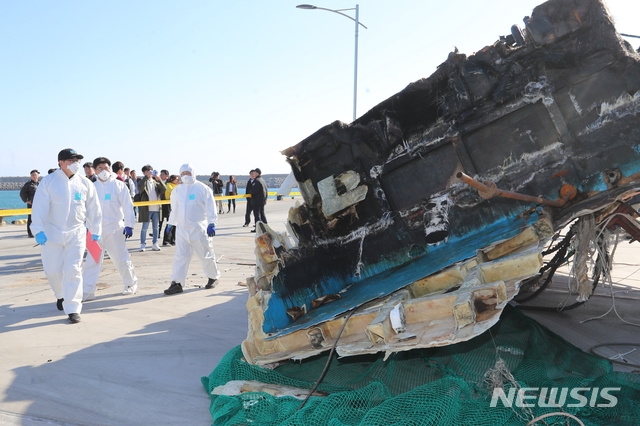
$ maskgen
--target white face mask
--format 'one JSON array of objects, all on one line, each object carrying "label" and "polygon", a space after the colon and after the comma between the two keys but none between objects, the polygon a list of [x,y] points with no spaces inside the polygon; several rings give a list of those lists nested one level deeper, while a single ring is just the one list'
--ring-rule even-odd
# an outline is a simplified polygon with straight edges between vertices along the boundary
[{"label": "white face mask", "polygon": [[98,175],[99,178],[103,181],[107,181],[109,178],[111,174],[108,170],[104,169],[106,170],[102,170]]},{"label": "white face mask", "polygon": [[194,180],[193,176],[186,175],[182,175],[184,176],[181,176],[181,182],[185,184],[191,184],[195,181]]},{"label": "white face mask", "polygon": [[77,174],[80,168],[80,163],[78,162],[74,162],[68,166],[68,170],[73,174]]}]

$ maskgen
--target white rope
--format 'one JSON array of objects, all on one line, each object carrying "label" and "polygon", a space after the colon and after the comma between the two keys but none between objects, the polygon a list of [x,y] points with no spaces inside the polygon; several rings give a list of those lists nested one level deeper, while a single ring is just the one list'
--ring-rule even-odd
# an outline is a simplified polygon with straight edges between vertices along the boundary
[{"label": "white rope", "polygon": [[[505,382],[509,383],[519,392],[521,388],[499,354],[499,350],[492,334],[491,329],[488,330],[492,340],[496,354],[496,362],[492,368],[487,369],[483,378],[484,383],[490,388],[492,393],[495,388],[500,388],[504,390],[504,386]],[[533,418],[534,414],[528,406],[524,405],[521,407],[521,412],[516,411],[512,406],[509,407],[522,422],[527,421],[527,418]]]},{"label": "white rope", "polygon": [[565,412],[556,412],[552,413],[548,413],[540,416],[533,419],[528,423],[527,422],[527,426],[530,426],[539,421],[545,418],[553,416],[564,416],[572,419],[578,422],[581,426],[585,426],[583,422],[578,418],[575,416]]},{"label": "white rope", "polygon": [[[618,318],[625,323],[633,326],[640,327],[640,324],[630,322],[622,318],[618,312],[615,302],[615,294],[621,292],[626,292],[623,290],[614,291],[613,286],[614,284],[611,275],[612,260],[618,244],[618,234],[616,231],[616,238],[612,252],[607,263],[601,265],[603,278],[609,286],[612,302],[611,308],[606,312],[599,316],[593,317],[580,321],[581,324],[592,320],[601,319],[613,310]],[[600,231],[597,235],[596,240],[606,231],[606,228],[612,219],[617,216],[622,216],[632,221],[636,219],[626,214],[616,213],[607,218],[607,220],[600,225],[602,229]],[[606,259],[606,253],[603,252],[601,247],[596,243],[596,249],[598,250],[599,258]],[[624,280],[634,274],[632,274],[622,279]],[[614,283],[619,285],[619,282]]]},{"label": "white rope", "polygon": [[613,356],[608,359],[612,360],[616,360],[619,359],[625,362],[628,362],[623,357],[637,350],[637,348],[632,349],[632,350],[622,354],[623,353],[618,353],[618,354]]}]

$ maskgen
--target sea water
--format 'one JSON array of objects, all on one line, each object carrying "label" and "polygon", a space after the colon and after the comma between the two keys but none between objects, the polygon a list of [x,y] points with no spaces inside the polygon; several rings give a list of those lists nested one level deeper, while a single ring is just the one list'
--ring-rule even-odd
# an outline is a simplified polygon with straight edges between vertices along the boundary
[{"label": "sea water", "polygon": [[[20,191],[18,190],[0,190],[0,210],[9,209],[23,209],[29,207],[22,200],[19,195]],[[11,223],[11,221],[21,219],[26,219],[28,215],[17,216],[5,217],[4,219],[7,223]]]}]

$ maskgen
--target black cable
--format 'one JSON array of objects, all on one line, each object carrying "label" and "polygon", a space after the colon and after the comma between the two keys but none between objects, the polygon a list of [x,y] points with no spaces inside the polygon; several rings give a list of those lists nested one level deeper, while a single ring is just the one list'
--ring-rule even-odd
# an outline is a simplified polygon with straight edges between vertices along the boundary
[{"label": "black cable", "polygon": [[573,229],[571,229],[563,239],[561,248],[557,252],[553,259],[546,265],[541,268],[541,272],[545,270],[549,269],[548,275],[545,281],[533,294],[518,300],[513,299],[518,303],[524,303],[533,299],[542,293],[550,283],[553,276],[558,267],[560,267],[566,261],[565,256],[570,245],[571,239],[573,236]]},{"label": "black cable", "polygon": [[561,248],[565,241],[564,237],[563,239],[554,246],[541,253],[543,257],[544,256],[551,254],[555,252]]},{"label": "black cable", "polygon": [[327,372],[332,359],[333,354],[337,346],[340,337],[348,321],[353,314],[357,311],[359,306],[348,314],[337,336],[329,354],[327,361],[323,370],[321,374],[315,384],[298,409],[299,410],[303,408],[309,399],[316,390],[324,378]]},{"label": "black cable", "polygon": [[[557,307],[531,306],[521,305],[517,306],[519,309],[524,310],[538,311],[551,312],[555,311],[560,312],[572,310],[585,304],[594,293],[597,286],[602,275],[603,268],[602,265],[605,264],[601,261],[602,251],[599,252],[596,262],[596,266],[594,270],[593,279],[594,279],[590,296],[586,301],[578,302],[571,305],[559,308]],[[609,253],[604,249],[604,261],[607,265],[609,261]],[[602,250],[603,247],[603,239],[601,235],[598,244]],[[521,302],[516,300],[516,302],[521,303]]]}]

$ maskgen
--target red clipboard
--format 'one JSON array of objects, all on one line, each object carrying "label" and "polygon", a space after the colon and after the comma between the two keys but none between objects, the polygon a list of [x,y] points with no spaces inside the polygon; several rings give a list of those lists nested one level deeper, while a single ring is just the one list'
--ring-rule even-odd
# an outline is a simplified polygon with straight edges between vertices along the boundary
[{"label": "red clipboard", "polygon": [[100,255],[101,255],[102,249],[98,241],[93,241],[91,232],[87,229],[86,238],[86,247],[88,251],[93,258],[96,263],[99,263]]}]

